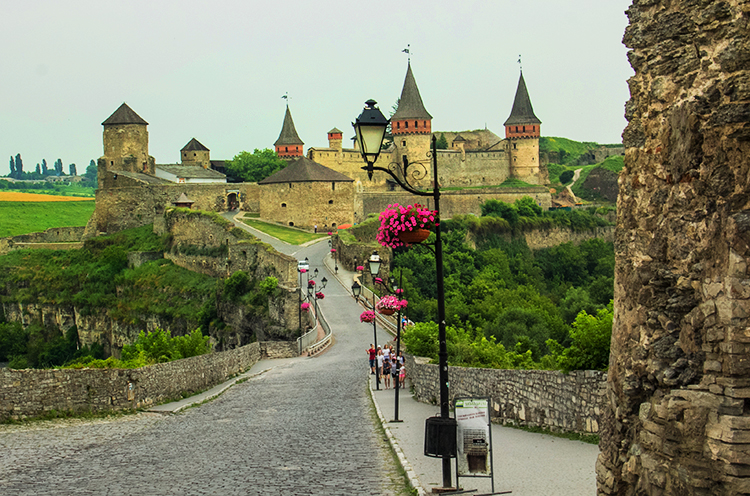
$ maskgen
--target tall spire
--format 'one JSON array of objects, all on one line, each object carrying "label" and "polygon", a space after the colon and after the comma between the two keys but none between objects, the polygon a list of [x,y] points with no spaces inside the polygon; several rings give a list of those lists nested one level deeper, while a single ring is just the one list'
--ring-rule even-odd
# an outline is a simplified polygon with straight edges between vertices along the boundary
[{"label": "tall spire", "polygon": [[541,124],[541,121],[535,116],[523,75],[522,71],[521,71],[516,93],[511,113],[509,117],[504,124],[506,126],[520,124]]},{"label": "tall spire", "polygon": [[396,120],[409,119],[431,119],[432,117],[425,108],[409,62],[407,72],[397,110],[392,118]]},{"label": "tall spire", "polygon": [[409,61],[401,96],[399,100],[398,107],[391,119],[393,134],[429,134],[431,131],[431,121],[432,117],[425,108],[415,79]]},{"label": "tall spire", "polygon": [[304,144],[297,134],[288,104],[287,103],[285,116],[281,132],[278,138],[274,144],[278,155],[282,157],[295,156],[302,156],[302,149]]}]

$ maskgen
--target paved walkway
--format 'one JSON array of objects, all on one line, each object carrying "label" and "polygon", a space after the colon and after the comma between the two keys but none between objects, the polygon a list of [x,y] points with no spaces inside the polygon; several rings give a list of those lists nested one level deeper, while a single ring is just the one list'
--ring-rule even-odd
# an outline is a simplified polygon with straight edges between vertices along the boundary
[{"label": "paved walkway", "polygon": [[[323,262],[330,259],[328,245],[324,240],[302,248],[288,244],[282,251],[301,258],[310,257],[311,270],[317,268],[330,281],[320,306],[334,333],[335,344],[319,357],[260,361],[231,387],[229,383],[183,401],[157,407],[148,412],[111,419],[40,422],[29,425],[0,425],[0,494],[27,495],[129,495],[133,494],[226,495],[270,494],[373,495],[403,494],[403,480],[397,470],[388,442],[375,428],[367,385],[369,377],[365,350],[373,339],[373,326],[358,323],[361,310],[348,292],[354,275],[341,268],[335,276]],[[514,495],[579,495],[595,493],[594,465],[598,447],[493,425],[493,447],[495,455],[496,490],[512,490]],[[441,483],[441,461],[422,455],[424,422],[439,409],[413,400],[406,389],[401,391],[400,416],[404,423],[392,423],[394,390],[372,391],[377,411],[381,412],[387,436],[415,485],[423,492]],[[462,479],[462,486],[489,491],[489,481],[480,479]],[[378,329],[378,344],[390,338],[382,329]]]}]

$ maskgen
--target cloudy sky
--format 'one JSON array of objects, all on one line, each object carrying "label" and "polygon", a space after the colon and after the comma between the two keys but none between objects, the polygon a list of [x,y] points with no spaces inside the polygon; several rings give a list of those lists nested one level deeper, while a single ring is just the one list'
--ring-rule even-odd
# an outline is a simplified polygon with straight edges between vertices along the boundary
[{"label": "cloudy sky", "polygon": [[351,123],[369,98],[377,100],[386,114],[400,94],[408,61],[402,49],[411,44],[413,70],[426,108],[433,116],[433,130],[490,129],[503,136],[519,76],[518,55],[522,56],[523,72],[536,114],[542,121],[542,135],[605,143],[620,142],[628,93],[626,81],[632,74],[621,39],[628,20],[624,13],[631,0],[461,0],[382,0],[378,2],[339,1],[177,0],[26,0],[4,4],[0,59],[4,77],[0,94],[0,176],[9,173],[9,157],[20,152],[27,172],[44,158],[50,166],[59,157],[65,165],[76,162],[79,172],[102,154],[102,122],[124,101],[149,123],[149,150],[159,164],[179,162],[179,150],[194,136],[211,150],[211,159],[229,159],[242,150],[271,147],[281,130],[287,93],[296,128],[306,147],[327,145],[326,132],[335,126],[352,135]]}]

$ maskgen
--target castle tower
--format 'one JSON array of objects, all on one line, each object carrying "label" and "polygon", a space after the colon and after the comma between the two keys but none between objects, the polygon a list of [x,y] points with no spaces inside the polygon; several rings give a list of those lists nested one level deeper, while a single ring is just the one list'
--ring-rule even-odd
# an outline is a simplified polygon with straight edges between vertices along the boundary
[{"label": "castle tower", "polygon": [[103,122],[103,155],[99,160],[98,168],[99,187],[102,188],[102,182],[108,171],[121,171],[154,174],[154,160],[148,154],[148,134],[147,127],[148,123],[132,110],[127,104],[123,103],[112,115]]},{"label": "castle tower", "polygon": [[343,132],[337,128],[332,128],[328,133],[329,148],[333,149],[340,153],[342,152]]},{"label": "castle tower", "polygon": [[509,155],[511,176],[532,184],[543,184],[539,171],[539,141],[541,121],[535,116],[523,75],[521,72],[511,114],[504,124],[506,137],[509,141]]},{"label": "castle tower", "polygon": [[283,158],[291,158],[303,156],[303,146],[304,144],[297,134],[291,114],[287,104],[286,112],[281,132],[279,137],[275,143],[275,149],[278,155]]},{"label": "castle tower", "polygon": [[405,155],[409,161],[423,161],[427,159],[427,153],[430,149],[431,129],[431,121],[432,117],[425,108],[409,62],[403,87],[397,110],[391,119],[391,128],[397,155],[393,159],[401,162]]},{"label": "castle tower", "polygon": [[199,165],[206,169],[210,168],[210,150],[193,137],[181,150],[181,163],[185,165]]}]

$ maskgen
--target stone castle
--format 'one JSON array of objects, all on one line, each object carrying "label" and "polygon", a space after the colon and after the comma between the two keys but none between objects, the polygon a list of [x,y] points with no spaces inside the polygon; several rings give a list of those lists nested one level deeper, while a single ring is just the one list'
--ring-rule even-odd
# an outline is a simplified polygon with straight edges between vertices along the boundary
[{"label": "stone castle", "polygon": [[[168,207],[189,205],[198,210],[225,211],[237,208],[258,214],[263,219],[303,228],[329,228],[360,222],[369,214],[381,211],[390,203],[414,203],[419,201],[380,174],[369,180],[361,168],[364,164],[357,148],[343,148],[343,132],[336,128],[328,132],[328,148],[312,147],[304,155],[304,144],[298,135],[288,105],[279,137],[274,145],[277,155],[290,161],[290,166],[258,183],[227,183],[223,161],[210,159],[210,150],[193,137],[180,152],[181,164],[158,164],[148,151],[148,123],[124,103],[102,123],[104,155],[98,161],[99,186],[96,211],[86,231],[89,236],[150,223]],[[444,193],[441,215],[448,217],[457,214],[480,213],[480,204],[489,198],[511,202],[523,195],[532,196],[543,208],[550,206],[550,195],[544,184],[548,181],[546,169],[539,164],[540,121],[534,113],[524,79],[521,72],[511,114],[505,122],[505,139],[488,130],[434,132],[448,140],[450,148],[437,151],[441,186],[455,188]],[[428,161],[432,132],[431,116],[425,108],[409,62],[397,111],[392,118],[392,141],[379,159],[379,163],[400,162],[406,157],[411,163]],[[509,178],[519,179],[530,186],[520,188],[499,188]],[[427,188],[432,181],[428,166],[423,182]]]}]

